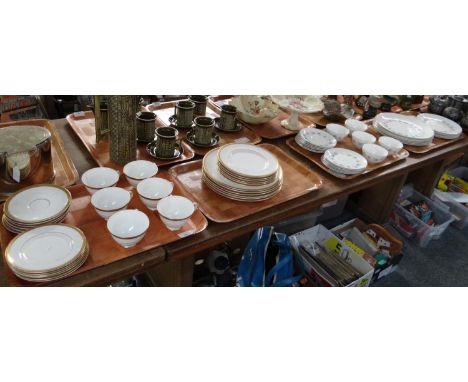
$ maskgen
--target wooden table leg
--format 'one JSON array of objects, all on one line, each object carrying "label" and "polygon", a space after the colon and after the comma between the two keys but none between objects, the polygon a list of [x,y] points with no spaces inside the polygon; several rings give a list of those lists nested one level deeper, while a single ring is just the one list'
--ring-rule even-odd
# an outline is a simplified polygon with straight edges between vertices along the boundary
[{"label": "wooden table leg", "polygon": [[186,287],[192,286],[193,280],[194,256],[188,256],[172,261],[168,261],[150,269],[147,272],[150,278],[156,286],[171,287],[181,286]]},{"label": "wooden table leg", "polygon": [[403,174],[377,184],[360,192],[355,202],[350,202],[350,207],[357,216],[370,223],[385,223],[389,217],[393,207],[406,180],[406,174]]},{"label": "wooden table leg", "polygon": [[415,171],[411,172],[408,176],[408,182],[413,184],[414,188],[418,191],[427,196],[431,196],[431,195],[439,180],[441,176],[451,164],[460,159],[463,155],[463,153],[456,153],[447,157],[441,161],[436,162],[432,164],[425,166]]}]

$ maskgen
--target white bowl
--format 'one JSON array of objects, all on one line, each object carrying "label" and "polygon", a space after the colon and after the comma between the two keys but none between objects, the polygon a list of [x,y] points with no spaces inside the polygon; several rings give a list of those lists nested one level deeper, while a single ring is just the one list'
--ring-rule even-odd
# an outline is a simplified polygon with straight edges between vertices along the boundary
[{"label": "white bowl", "polygon": [[126,209],[132,197],[133,196],[131,192],[119,187],[111,187],[102,189],[93,194],[91,198],[91,203],[95,209],[98,214],[105,219],[109,219],[112,215],[121,210]]},{"label": "white bowl", "polygon": [[386,149],[389,153],[389,155],[394,155],[398,153],[403,147],[403,143],[398,140],[394,138],[386,136],[381,136],[378,141],[379,145]]},{"label": "white bowl", "polygon": [[132,247],[142,240],[149,227],[149,219],[147,215],[138,210],[124,210],[118,212],[111,216],[107,223],[107,227],[113,238],[116,242],[125,248]]},{"label": "white bowl", "polygon": [[170,195],[173,190],[173,183],[165,179],[161,178],[149,178],[142,181],[137,185],[137,191],[141,200],[149,210],[155,211],[159,200]]},{"label": "white bowl", "polygon": [[356,131],[352,133],[352,141],[355,146],[360,149],[362,149],[363,144],[371,143],[375,143],[376,139],[374,135],[364,132],[360,131]]},{"label": "white bowl", "polygon": [[157,210],[161,218],[161,219],[168,229],[175,231],[183,227],[195,210],[195,206],[193,202],[185,197],[179,196],[169,196],[160,200],[157,205]]},{"label": "white bowl", "polygon": [[330,123],[326,125],[326,129],[324,130],[330,134],[338,141],[340,141],[344,139],[349,134],[349,130],[345,127],[341,125],[334,123]]},{"label": "white bowl", "polygon": [[123,171],[127,179],[130,184],[136,187],[140,181],[144,180],[144,179],[152,177],[156,175],[158,171],[158,166],[154,163],[149,161],[143,160],[138,160],[127,163],[124,167]]},{"label": "white bowl", "polygon": [[365,132],[368,128],[368,125],[365,123],[361,121],[357,120],[353,118],[349,118],[345,120],[345,126],[352,132],[357,131],[361,131]]},{"label": "white bowl", "polygon": [[98,168],[93,168],[83,173],[81,179],[87,190],[91,195],[101,189],[109,187],[115,186],[119,179],[119,172],[113,169],[105,167],[96,167]]},{"label": "white bowl", "polygon": [[371,143],[367,143],[363,145],[362,150],[364,156],[368,161],[370,163],[379,163],[383,161],[387,158],[388,154],[388,151],[384,148],[376,144]]}]

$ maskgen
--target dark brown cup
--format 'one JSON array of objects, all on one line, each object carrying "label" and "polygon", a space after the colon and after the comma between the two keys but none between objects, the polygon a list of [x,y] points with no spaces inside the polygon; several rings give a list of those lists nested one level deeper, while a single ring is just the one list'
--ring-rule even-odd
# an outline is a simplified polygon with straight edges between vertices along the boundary
[{"label": "dark brown cup", "polygon": [[149,142],[154,140],[155,133],[155,129],[156,114],[153,112],[141,111],[136,113],[137,125],[137,137],[138,141],[145,142]]},{"label": "dark brown cup", "polygon": [[194,125],[193,130],[194,134],[194,139],[195,143],[202,145],[209,145],[212,141],[215,122],[213,118],[203,116],[199,116],[194,119]]},{"label": "dark brown cup", "polygon": [[236,121],[237,109],[235,106],[231,105],[222,105],[221,107],[221,111],[219,125],[220,129],[229,131],[230,130],[235,130],[236,128]]},{"label": "dark brown cup", "polygon": [[174,152],[176,147],[179,143],[178,138],[178,131],[176,128],[168,126],[170,127],[161,127],[157,128],[155,133],[157,138],[156,143],[156,153],[159,157],[164,158],[171,158],[174,156]]},{"label": "dark brown cup", "polygon": [[189,96],[190,101],[194,102],[195,103],[194,116],[205,116],[207,104],[208,96],[202,95],[193,95]]},{"label": "dark brown cup", "polygon": [[189,100],[182,101],[178,101],[175,106],[175,110],[174,113],[176,117],[177,121],[177,127],[184,128],[189,128],[192,126],[194,115],[195,103]]}]

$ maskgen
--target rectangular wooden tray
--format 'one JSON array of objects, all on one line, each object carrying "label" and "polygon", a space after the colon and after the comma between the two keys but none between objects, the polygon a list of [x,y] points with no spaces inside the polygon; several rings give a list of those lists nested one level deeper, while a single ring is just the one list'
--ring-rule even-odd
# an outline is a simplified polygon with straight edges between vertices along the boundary
[{"label": "rectangular wooden tray", "polygon": [[[289,130],[281,126],[281,121],[289,117],[289,113],[281,109],[278,116],[272,120],[266,123],[257,125],[251,124],[242,121],[240,122],[261,137],[267,139],[277,139],[294,135],[298,132]],[[221,105],[231,98],[233,96],[211,96],[208,102],[208,106],[219,114]]]},{"label": "rectangular wooden tray", "polygon": [[[457,139],[449,140],[437,138],[434,138],[431,144],[424,146],[420,146],[404,145],[404,148],[410,152],[416,154],[423,154],[447,146],[464,139],[466,136],[463,132]],[[375,135],[376,137],[380,137],[381,135],[372,125],[372,120],[366,122],[369,126],[368,131]],[[417,111],[405,111],[400,114],[405,115],[417,115],[420,113]]]},{"label": "rectangular wooden tray", "polygon": [[[123,248],[114,241],[107,229],[106,221],[97,214],[90,202],[90,196],[83,185],[77,185],[69,188],[73,198],[72,205],[64,223],[78,227],[83,231],[88,241],[90,249],[90,253],[86,263],[73,274],[76,274],[102,266],[142,252],[150,250],[198,233],[204,230],[207,226],[208,222],[201,212],[197,209],[191,218],[180,231],[171,231],[162,223],[157,212],[152,212],[143,205],[135,189],[130,187],[126,180],[121,179],[118,185],[127,189],[132,189],[133,197],[127,209],[137,209],[147,214],[150,220],[150,226],[143,240],[135,246],[127,249]],[[25,281],[18,278],[11,272],[4,257],[3,261],[9,285],[16,286],[48,285],[46,283],[34,283]],[[14,236],[0,224],[0,241],[3,255],[5,258],[5,248]],[[191,196],[185,194],[182,188],[175,184],[173,194],[184,195],[191,198]],[[161,177],[171,180],[166,171],[157,175]],[[0,206],[0,217],[3,213],[3,206]]]},{"label": "rectangular wooden tray", "polygon": [[[359,174],[351,175],[341,175],[336,173],[324,165],[321,160],[322,153],[314,153],[304,149],[296,143],[294,138],[289,138],[286,143],[289,147],[311,161],[325,171],[334,176],[341,179],[353,179],[371,172],[393,164],[407,158],[409,154],[407,150],[403,149],[395,156],[390,156],[384,161],[377,164],[369,163],[365,171]],[[352,138],[349,136],[342,141],[338,142],[336,147],[346,148],[352,150],[361,154],[360,150],[355,147],[352,142]]]},{"label": "rectangular wooden tray", "polygon": [[[78,173],[76,168],[65,148],[63,141],[54,125],[50,120],[40,119],[34,119],[30,120],[26,120],[4,123],[0,124],[0,128],[8,126],[27,125],[35,125],[47,128],[50,132],[52,136],[52,159],[54,167],[55,175],[53,183],[57,185],[67,187],[75,184],[78,178]],[[0,202],[4,201],[6,198],[0,197]]]},{"label": "rectangular wooden tray", "polygon": [[[257,144],[261,142],[261,137],[256,134],[252,131],[245,127],[242,128],[239,132],[223,132],[215,129],[216,134],[218,134],[219,138],[218,147],[229,143],[244,143]],[[146,110],[155,112],[165,126],[169,125],[169,119],[174,113],[174,108],[175,102],[171,102],[169,103],[165,103],[157,107],[147,106]],[[203,157],[204,155],[213,148],[203,148],[190,145],[185,139],[187,130],[183,129],[179,129],[179,134],[181,138],[183,138],[187,145],[189,145],[196,154]],[[206,116],[214,118],[219,117],[219,114],[212,110],[207,108]]]},{"label": "rectangular wooden tray", "polygon": [[306,166],[290,156],[279,148],[270,144],[263,144],[259,145],[267,150],[276,155],[283,170],[284,181],[281,191],[269,200],[258,202],[241,202],[232,200],[219,195],[206,186],[202,180],[202,160],[194,161],[172,167],[169,172],[176,183],[195,199],[205,216],[214,222],[223,223],[231,222],[256,213],[263,210],[274,207],[289,200],[296,198],[315,190],[319,189],[322,185],[322,178],[317,174]]},{"label": "rectangular wooden tray", "polygon": [[[115,163],[110,160],[109,151],[109,141],[102,141],[96,144],[94,115],[92,111],[86,111],[78,114],[78,116],[74,113],[67,116],[66,118],[71,128],[78,136],[90,154],[99,165],[100,166],[113,168],[121,171],[123,166]],[[140,142],[137,146],[137,159],[147,160],[155,162],[160,167],[182,162],[192,159],[195,155],[195,154],[191,147],[183,141],[182,143],[183,153],[179,158],[170,160],[162,160],[154,158],[146,152],[146,144]],[[159,120],[156,121],[156,126],[164,126],[164,124]]]}]

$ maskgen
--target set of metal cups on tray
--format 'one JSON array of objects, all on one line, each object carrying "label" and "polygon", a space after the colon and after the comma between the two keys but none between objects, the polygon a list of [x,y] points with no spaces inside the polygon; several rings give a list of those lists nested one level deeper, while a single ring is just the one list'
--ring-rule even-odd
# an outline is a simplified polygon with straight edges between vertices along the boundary
[{"label": "set of metal cups on tray", "polygon": [[200,95],[193,95],[187,100],[177,102],[175,106],[174,115],[168,120],[174,128],[183,129],[191,129],[187,134],[187,141],[195,146],[204,147],[213,147],[218,144],[219,138],[214,129],[226,132],[232,132],[239,131],[242,127],[237,120],[237,107],[230,105],[223,105],[221,109],[220,117],[214,118],[206,116],[206,112],[208,96]]}]

